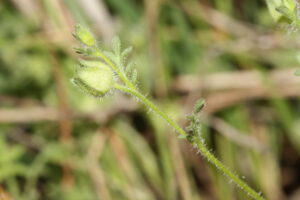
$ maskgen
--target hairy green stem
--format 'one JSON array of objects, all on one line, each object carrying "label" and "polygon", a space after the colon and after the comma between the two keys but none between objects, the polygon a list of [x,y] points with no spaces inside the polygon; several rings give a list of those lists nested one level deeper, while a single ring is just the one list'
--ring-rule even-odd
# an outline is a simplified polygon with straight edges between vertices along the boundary
[{"label": "hairy green stem", "polygon": [[125,74],[119,70],[119,68],[109,59],[102,53],[103,52],[99,50],[95,53],[97,53],[97,57],[98,56],[111,67],[113,71],[117,74],[124,83],[126,85],[131,88],[134,88],[134,85],[130,82]]},{"label": "hairy green stem", "polygon": [[166,120],[168,124],[174,128],[179,134],[184,136],[188,134],[175,122],[167,115],[163,112],[155,105],[143,95],[137,90],[134,88],[130,88],[117,84],[115,84],[115,88],[119,90],[132,95],[136,97],[149,108],[153,111],[155,112],[165,120]]},{"label": "hairy green stem", "polygon": [[[110,59],[99,49],[93,36],[88,30],[79,25],[75,28],[74,37],[87,47],[91,48],[93,51],[90,55],[100,57],[115,73],[123,84],[112,84],[113,75],[109,69],[102,65],[95,67],[95,62],[88,68],[84,68],[78,72],[78,76],[73,79],[73,83],[79,87],[82,90],[96,97],[101,97],[110,90],[112,86],[116,89],[131,95],[135,97],[147,107],[165,120],[178,133],[189,141],[204,157],[232,181],[250,196],[257,200],[264,200],[264,198],[228,168],[209,151],[200,135],[195,130],[188,133],[183,129],[171,118],[165,113],[158,108],[155,104],[142,94],[139,91],[135,85],[135,77],[133,71],[131,74],[131,79],[129,79],[122,65],[121,61],[124,51],[121,55],[121,45],[119,39],[116,39],[114,45],[114,51],[117,57],[116,62]],[[196,110],[199,112],[202,107],[203,103],[201,103]],[[94,76],[103,75],[100,80],[99,80]]]},{"label": "hairy green stem", "polygon": [[[209,151],[199,136],[193,136],[193,138],[189,140],[200,152],[205,158],[219,170],[222,172],[228,177],[240,188],[245,191],[248,195],[257,200],[264,200],[264,198],[258,193],[254,190],[245,182],[234,173],[228,168]],[[133,86],[125,86],[117,84],[115,84],[115,88],[119,90],[128,94],[132,95],[137,98],[146,106],[152,110],[154,112],[165,120],[170,126],[174,128],[177,133],[184,136],[188,136],[188,135],[176,122],[163,112],[154,104],[149,100],[142,94]]]},{"label": "hairy green stem", "polygon": [[258,193],[254,190],[245,182],[234,173],[219,160],[210,152],[200,138],[199,137],[195,139],[193,143],[203,156],[219,170],[222,172],[234,182],[237,186],[243,190],[250,196],[257,200],[264,200],[264,197],[261,196],[260,193]]}]

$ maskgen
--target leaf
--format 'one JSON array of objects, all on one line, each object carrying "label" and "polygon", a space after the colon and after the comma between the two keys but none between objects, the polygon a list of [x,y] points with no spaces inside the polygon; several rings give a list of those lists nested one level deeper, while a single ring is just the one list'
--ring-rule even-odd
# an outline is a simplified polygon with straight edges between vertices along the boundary
[{"label": "leaf", "polygon": [[291,20],[295,19],[294,18],[294,15],[291,10],[287,7],[282,5],[282,6],[277,7],[276,10],[276,11],[280,13],[284,16]]},{"label": "leaf", "polygon": [[124,66],[126,65],[126,61],[129,55],[132,51],[133,48],[131,47],[126,48],[122,53],[121,56],[121,65]]},{"label": "leaf", "polygon": [[277,8],[281,6],[282,6],[282,1],[280,0],[266,0],[267,5],[270,13],[274,20],[277,21],[278,21],[281,16],[281,13],[277,12],[276,9]]},{"label": "leaf", "polygon": [[134,69],[132,73],[132,75],[131,80],[133,84],[136,84],[137,80],[137,76],[138,74],[136,69]]},{"label": "leaf", "polygon": [[126,59],[129,54],[131,53],[133,48],[131,47],[133,46],[131,46],[127,48],[122,52],[121,57]]},{"label": "leaf", "polygon": [[134,62],[131,62],[127,64],[126,69],[126,73],[130,73],[133,69],[135,64]]},{"label": "leaf", "polygon": [[298,2],[294,0],[284,0],[284,5],[290,9],[291,10],[293,10],[295,7],[297,3],[298,5]]},{"label": "leaf", "polygon": [[197,114],[202,110],[205,105],[205,100],[203,99],[199,99],[196,103],[194,107],[194,109],[193,113]]},{"label": "leaf", "polygon": [[113,50],[116,55],[116,56],[120,56],[121,52],[121,42],[119,37],[117,36],[113,39],[112,44],[112,46]]}]

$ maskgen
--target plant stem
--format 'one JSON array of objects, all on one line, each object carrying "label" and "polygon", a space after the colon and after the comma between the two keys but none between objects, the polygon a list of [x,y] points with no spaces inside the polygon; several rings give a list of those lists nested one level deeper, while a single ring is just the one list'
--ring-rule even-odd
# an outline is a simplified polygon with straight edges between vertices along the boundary
[{"label": "plant stem", "polygon": [[163,112],[155,105],[143,95],[137,90],[134,88],[130,88],[120,85],[116,84],[115,87],[117,89],[124,92],[132,95],[136,97],[149,108],[153,111],[155,112],[165,120],[166,120],[168,124],[174,128],[176,132],[180,133],[179,134],[184,136],[188,134],[175,122],[168,116]]},{"label": "plant stem", "polygon": [[[264,198],[258,193],[254,190],[245,182],[234,173],[228,168],[209,151],[199,136],[195,135],[191,140],[189,140],[195,148],[197,148],[204,157],[219,170],[222,172],[228,177],[240,188],[244,191],[250,196],[254,199],[259,200],[264,200]],[[135,97],[140,101],[147,107],[153,111],[158,115],[164,119],[170,126],[174,128],[177,133],[184,136],[188,136],[188,134],[172,119],[166,114],[162,111],[142,94],[133,86],[132,85],[127,87],[117,84],[115,84],[115,88],[121,91],[132,95]]]},{"label": "plant stem", "polygon": [[203,156],[212,164],[219,170],[222,172],[230,179],[240,188],[248,194],[248,195],[257,200],[264,200],[264,196],[263,198],[260,194],[254,190],[245,182],[234,173],[227,167],[209,151],[205,145],[198,136],[194,141],[194,143],[193,143]]},{"label": "plant stem", "polygon": [[104,55],[101,50],[97,50],[97,56],[98,56],[111,67],[111,68],[120,78],[124,83],[126,85],[129,87],[134,88],[134,85],[130,82],[125,74],[121,72],[117,66],[116,66],[114,62],[113,62]]}]

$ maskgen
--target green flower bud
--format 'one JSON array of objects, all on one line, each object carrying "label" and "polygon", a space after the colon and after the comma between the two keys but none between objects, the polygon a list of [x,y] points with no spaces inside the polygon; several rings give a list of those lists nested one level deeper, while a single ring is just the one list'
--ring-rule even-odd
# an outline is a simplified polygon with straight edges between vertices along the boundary
[{"label": "green flower bud", "polygon": [[114,84],[113,73],[111,69],[108,66],[101,62],[97,61],[81,61],[81,67],[77,71],[77,77],[75,77],[72,81],[77,87],[86,93],[87,93],[95,97],[101,97],[105,95],[112,89]]},{"label": "green flower bud", "polygon": [[95,45],[96,43],[94,36],[90,33],[87,29],[80,25],[76,25],[74,34],[73,34],[76,39],[82,43],[86,45],[91,47]]}]

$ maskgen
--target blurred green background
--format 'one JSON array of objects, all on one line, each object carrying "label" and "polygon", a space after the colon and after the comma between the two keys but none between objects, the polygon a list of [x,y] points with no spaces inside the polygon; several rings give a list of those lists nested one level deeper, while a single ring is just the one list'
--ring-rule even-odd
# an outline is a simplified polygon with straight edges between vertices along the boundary
[{"label": "blurred green background", "polygon": [[77,56],[74,49],[77,45],[71,34],[75,24],[79,23],[89,28],[107,48],[113,36],[119,35],[125,48],[130,45],[134,47],[133,59],[139,72],[139,87],[163,109],[183,126],[187,124],[185,117],[190,112],[196,100],[201,97],[205,98],[207,103],[201,118],[203,122],[203,135],[209,148],[227,165],[269,200],[300,200],[300,78],[292,75],[300,63],[299,40],[295,34],[273,23],[264,0],[31,0],[0,0],[0,200],[58,200],[177,200],[245,200],[250,199],[225,177],[208,164],[186,141],[177,139],[173,131],[159,118],[151,114],[136,102],[120,93],[100,101],[85,95],[72,86],[69,80],[74,75]]}]

